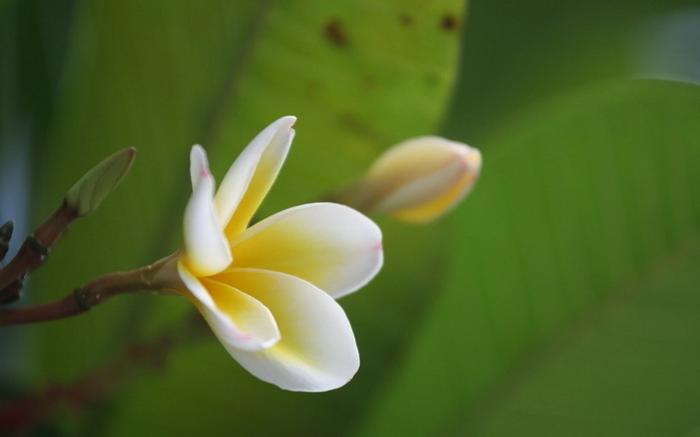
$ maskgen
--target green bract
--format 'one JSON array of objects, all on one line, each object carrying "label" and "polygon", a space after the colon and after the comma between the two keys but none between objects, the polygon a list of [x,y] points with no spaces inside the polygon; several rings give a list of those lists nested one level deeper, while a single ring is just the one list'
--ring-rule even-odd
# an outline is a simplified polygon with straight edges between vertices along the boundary
[{"label": "green bract", "polygon": [[86,173],[82,178],[75,183],[67,193],[65,197],[66,204],[70,207],[75,208],[78,216],[85,216],[95,211],[104,200],[120,182],[129,171],[134,160],[136,151],[134,148],[127,148],[116,153],[105,159]]}]

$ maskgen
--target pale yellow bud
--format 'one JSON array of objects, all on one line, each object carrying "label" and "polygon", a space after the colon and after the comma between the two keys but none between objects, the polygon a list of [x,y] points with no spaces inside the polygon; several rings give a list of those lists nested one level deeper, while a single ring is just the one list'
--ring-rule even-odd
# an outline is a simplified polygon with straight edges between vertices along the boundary
[{"label": "pale yellow bud", "polygon": [[479,151],[467,145],[434,136],[426,136],[407,140],[389,149],[375,161],[364,178],[352,188],[354,194],[347,193],[352,204],[367,212],[385,213],[407,222],[424,223],[434,220],[454,207],[473,187],[480,173],[482,159]]},{"label": "pale yellow bud", "polygon": [[116,153],[110,156],[98,164],[86,173],[80,180],[75,183],[67,193],[65,197],[66,206],[75,209],[77,216],[85,216],[95,211],[101,203],[118,184],[129,171],[135,157],[136,150],[133,148],[127,148]]}]

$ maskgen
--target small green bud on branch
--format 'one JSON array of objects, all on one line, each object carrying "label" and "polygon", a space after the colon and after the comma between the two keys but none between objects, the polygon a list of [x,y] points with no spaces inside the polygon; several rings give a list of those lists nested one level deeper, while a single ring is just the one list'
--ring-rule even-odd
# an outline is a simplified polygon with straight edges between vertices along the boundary
[{"label": "small green bud on branch", "polygon": [[66,204],[70,207],[75,209],[78,217],[83,217],[95,211],[104,200],[117,186],[129,171],[134,161],[136,151],[133,147],[129,147],[114,154],[104,160],[87,172],[80,180],[75,183],[67,193],[65,197]]},{"label": "small green bud on branch", "polygon": [[[135,157],[135,148],[127,148],[116,153],[105,159],[90,170],[71,187],[58,209],[36,229],[34,233],[28,237],[20,248],[16,256],[4,267],[0,271],[0,305],[17,300],[25,277],[43,264],[50,250],[74,220],[94,212],[111,191],[117,186],[130,169]],[[5,224],[0,230],[0,254],[3,255],[3,232],[11,234],[11,224],[8,231]]]}]

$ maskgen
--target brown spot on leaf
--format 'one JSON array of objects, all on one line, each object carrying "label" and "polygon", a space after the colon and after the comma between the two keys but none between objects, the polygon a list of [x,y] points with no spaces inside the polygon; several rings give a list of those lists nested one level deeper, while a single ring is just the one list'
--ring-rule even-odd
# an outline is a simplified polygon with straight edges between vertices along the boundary
[{"label": "brown spot on leaf", "polygon": [[374,127],[358,116],[349,112],[345,112],[338,115],[338,121],[342,128],[358,136],[364,137],[374,142],[381,143],[383,139],[381,134],[376,131]]},{"label": "brown spot on leaf", "polygon": [[446,13],[442,18],[440,22],[440,26],[444,31],[449,32],[455,30],[459,25],[459,23],[456,16],[450,13]]},{"label": "brown spot on leaf", "polygon": [[434,72],[429,72],[425,74],[424,78],[427,86],[431,87],[435,87],[441,84],[441,79],[439,75],[438,75]]},{"label": "brown spot on leaf", "polygon": [[311,80],[307,85],[306,89],[307,95],[308,97],[313,98],[318,98],[320,94],[321,88],[321,86],[319,82],[315,80]]},{"label": "brown spot on leaf", "polygon": [[346,47],[349,42],[347,34],[340,20],[336,18],[331,18],[326,24],[324,30],[324,35],[328,41],[336,46],[341,47]]},{"label": "brown spot on leaf", "polygon": [[410,27],[414,24],[414,20],[412,16],[406,13],[403,13],[399,14],[399,20],[400,24],[406,27]]},{"label": "brown spot on leaf", "polygon": [[377,89],[379,84],[378,83],[377,78],[371,75],[367,75],[362,78],[362,83],[365,88],[369,90],[373,90]]}]

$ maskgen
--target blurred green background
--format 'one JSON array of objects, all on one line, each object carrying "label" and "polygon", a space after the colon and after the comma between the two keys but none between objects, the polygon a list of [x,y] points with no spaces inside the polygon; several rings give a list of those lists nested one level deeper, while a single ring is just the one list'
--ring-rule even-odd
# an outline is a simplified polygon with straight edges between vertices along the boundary
[{"label": "blurred green background", "polygon": [[[700,88],[700,1],[603,1],[409,0],[276,1],[0,0],[0,220],[15,219],[18,227],[14,245],[56,206],[64,191],[90,166],[116,149],[134,145],[140,151],[133,172],[95,215],[75,225],[52,254],[49,263],[32,277],[22,303],[49,301],[103,272],[136,267],[172,251],[179,244],[181,215],[188,193],[187,151],[192,143],[203,143],[219,178],[251,137],[279,115],[298,115],[297,136],[289,159],[263,210],[263,215],[316,198],[356,178],[382,150],[407,137],[434,132],[481,148],[484,156],[483,174],[473,194],[455,212],[436,223],[419,228],[376,216],[384,231],[386,264],[379,277],[363,290],[342,300],[356,334],[362,358],[361,370],[347,387],[325,394],[291,394],[257,380],[240,368],[214,339],[180,346],[165,362],[136,369],[99,398],[55,409],[31,431],[42,435],[218,435],[383,436],[405,435],[546,436],[700,436]],[[141,295],[123,297],[75,319],[0,331],[0,406],[57,384],[69,384],[115,360],[126,346],[177,324],[190,307],[183,299]]]}]

